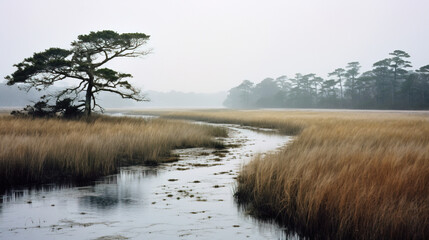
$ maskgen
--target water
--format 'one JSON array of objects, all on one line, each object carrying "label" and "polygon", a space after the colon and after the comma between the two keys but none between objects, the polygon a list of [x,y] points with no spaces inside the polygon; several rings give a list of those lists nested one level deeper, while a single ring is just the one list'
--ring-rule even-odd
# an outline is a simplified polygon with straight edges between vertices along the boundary
[{"label": "water", "polygon": [[273,239],[298,238],[294,236],[286,236],[284,229],[275,224],[261,222],[244,213],[234,201],[233,194],[237,175],[242,165],[249,161],[256,154],[261,154],[278,149],[289,141],[289,137],[242,128],[234,125],[222,125],[230,128],[230,137],[225,140],[226,144],[240,144],[241,146],[218,152],[212,149],[191,149],[175,150],[181,157],[179,162],[165,164],[155,167],[137,166],[122,168],[118,174],[105,177],[90,185],[81,187],[50,185],[45,185],[35,189],[10,190],[0,198],[0,239],[164,239]]}]

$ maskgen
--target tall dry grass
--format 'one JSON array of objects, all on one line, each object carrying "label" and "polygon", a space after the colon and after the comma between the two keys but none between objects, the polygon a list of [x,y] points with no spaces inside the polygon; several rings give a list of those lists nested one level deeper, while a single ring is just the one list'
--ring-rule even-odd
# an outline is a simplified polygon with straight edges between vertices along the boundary
[{"label": "tall dry grass", "polygon": [[172,117],[229,122],[277,128],[284,132],[299,133],[292,142],[279,153],[255,159],[243,169],[239,177],[236,195],[240,201],[248,203],[255,214],[273,217],[287,224],[289,228],[305,236],[321,239],[429,239],[429,116],[422,114],[392,113],[345,112],[241,111],[222,111],[220,112],[188,112],[166,113]]},{"label": "tall dry grass", "polygon": [[167,159],[170,155],[170,149],[200,146],[211,147],[220,147],[221,143],[213,139],[217,136],[226,136],[226,130],[214,127],[198,125],[177,121],[159,119],[146,121],[142,119],[130,118],[97,117],[92,119],[89,123],[84,121],[69,121],[54,119],[24,119],[2,116],[0,120],[0,185],[4,187],[16,184],[39,182],[62,179],[92,179],[96,177],[112,173],[121,165],[148,163],[154,163]]}]

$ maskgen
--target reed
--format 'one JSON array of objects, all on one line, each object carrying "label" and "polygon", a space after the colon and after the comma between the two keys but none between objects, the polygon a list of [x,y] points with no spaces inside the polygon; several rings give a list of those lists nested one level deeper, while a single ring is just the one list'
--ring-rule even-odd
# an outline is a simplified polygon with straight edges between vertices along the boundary
[{"label": "reed", "polygon": [[40,119],[18,118],[7,116],[0,116],[0,186],[5,187],[17,184],[46,182],[62,179],[87,180],[115,172],[119,166],[134,164],[153,164],[171,159],[170,151],[175,148],[200,147],[221,147],[222,143],[213,138],[227,135],[226,130],[221,128],[187,123],[180,121],[158,119],[145,121],[137,118],[95,117],[87,121],[70,121],[55,119]]},{"label": "reed", "polygon": [[429,119],[427,114],[418,114],[386,112],[313,112],[291,111],[237,111],[199,112],[186,112],[164,113],[170,117],[237,123],[247,125],[278,128],[284,133],[294,133],[298,135],[280,152],[256,158],[243,168],[238,180],[236,195],[239,201],[247,205],[254,214],[276,219],[303,236],[320,239],[429,239]]}]

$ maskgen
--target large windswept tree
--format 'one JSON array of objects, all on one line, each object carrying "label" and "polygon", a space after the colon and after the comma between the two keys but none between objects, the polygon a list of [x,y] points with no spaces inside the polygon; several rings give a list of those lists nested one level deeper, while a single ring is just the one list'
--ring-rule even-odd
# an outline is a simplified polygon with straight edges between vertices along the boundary
[{"label": "large windswept tree", "polygon": [[139,49],[149,40],[149,35],[141,33],[127,33],[119,34],[113,31],[105,30],[106,31],[91,32],[86,35],[79,35],[78,40],[71,43],[71,49],[51,48],[42,52],[36,53],[31,57],[27,58],[22,62],[14,65],[17,69],[14,73],[6,77],[7,85],[13,85],[22,82],[26,90],[34,89],[41,90],[53,85],[57,82],[69,79],[73,79],[77,81],[76,85],[67,88],[53,95],[56,101],[66,98],[78,99],[81,103],[76,107],[83,108],[84,114],[89,116],[94,108],[98,106],[95,95],[101,92],[109,92],[117,94],[126,99],[132,99],[138,101],[146,101],[145,97],[141,94],[140,90],[132,86],[126,79],[132,77],[132,74],[121,73],[103,66],[113,59],[121,57],[136,57],[146,55],[150,51]]}]

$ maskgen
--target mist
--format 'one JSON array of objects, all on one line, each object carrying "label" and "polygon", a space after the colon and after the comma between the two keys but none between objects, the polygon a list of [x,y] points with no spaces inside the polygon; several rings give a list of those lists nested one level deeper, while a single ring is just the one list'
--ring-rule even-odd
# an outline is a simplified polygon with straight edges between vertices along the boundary
[{"label": "mist", "polygon": [[429,239],[429,60],[429,0],[305,0],[203,0],[36,0],[0,0],[0,239],[262,239]]},{"label": "mist", "polygon": [[[227,95],[226,91],[211,93],[180,92],[176,91],[164,92],[152,91],[145,91],[143,94],[148,101],[138,102],[127,99],[123,99],[118,95],[111,93],[101,93],[96,96],[97,100],[102,107],[107,109],[112,108],[222,108],[224,107],[223,103]],[[50,88],[49,91],[38,92],[33,90],[28,92],[20,90],[18,86],[7,86],[2,84],[0,87],[0,108],[20,109],[21,108],[39,101],[41,96],[48,94],[54,94],[62,89],[60,86]]]},{"label": "mist", "polygon": [[144,91],[154,91],[167,92],[171,91],[212,93],[227,90],[239,84],[246,79],[261,80],[268,76],[293,75],[298,72],[323,75],[351,61],[360,61],[363,68],[369,69],[375,61],[395,49],[401,49],[411,54],[415,67],[427,64],[429,33],[426,25],[429,21],[427,1],[419,0],[405,1],[342,1],[338,0],[322,1],[269,1],[263,3],[259,1],[143,1],[127,0],[118,5],[117,1],[75,1],[19,1],[3,0],[0,4],[0,25],[2,32],[0,43],[0,73],[4,76],[14,71],[13,65],[32,55],[51,47],[65,48],[81,34],[107,29],[119,32],[142,32],[151,36],[147,48],[153,49],[151,54],[139,59],[123,59],[112,62],[111,67],[119,71],[134,74],[133,83]]}]

